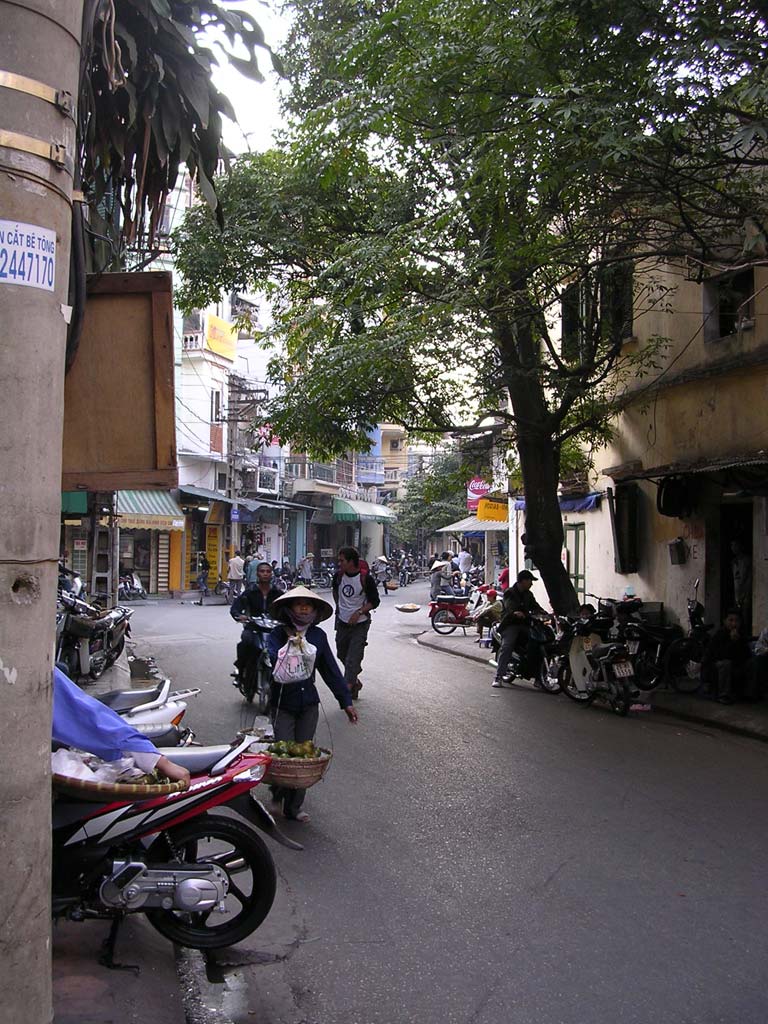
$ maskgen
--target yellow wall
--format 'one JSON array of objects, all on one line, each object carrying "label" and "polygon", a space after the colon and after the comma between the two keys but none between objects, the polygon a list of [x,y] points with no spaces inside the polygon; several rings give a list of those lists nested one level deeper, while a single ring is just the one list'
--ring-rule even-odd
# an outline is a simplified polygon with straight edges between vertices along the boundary
[{"label": "yellow wall", "polygon": [[172,531],[170,535],[169,560],[169,587],[170,591],[183,589],[184,584],[183,575],[183,540],[184,534],[180,531]]}]

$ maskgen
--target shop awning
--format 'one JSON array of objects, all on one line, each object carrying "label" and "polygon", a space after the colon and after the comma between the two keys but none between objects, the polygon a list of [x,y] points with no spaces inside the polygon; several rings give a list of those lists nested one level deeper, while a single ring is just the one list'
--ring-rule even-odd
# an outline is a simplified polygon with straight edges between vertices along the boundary
[{"label": "shop awning", "polygon": [[[561,511],[566,512],[572,512],[591,511],[598,508],[602,496],[600,492],[594,492],[586,495],[571,497],[560,497],[559,504]],[[526,506],[525,498],[517,498],[514,503],[514,510],[524,510]]]},{"label": "shop awning", "polygon": [[481,520],[476,516],[470,516],[465,518],[438,530],[435,532],[442,533],[472,533],[477,534],[491,532],[508,532],[510,523],[492,520]]},{"label": "shop awning", "polygon": [[126,490],[117,492],[116,503],[116,510],[118,517],[118,524],[121,529],[152,529],[166,531],[183,531],[185,527],[184,513],[168,492],[159,490]]},{"label": "shop awning", "polygon": [[362,501],[333,498],[333,516],[338,521],[371,521],[382,522],[395,519],[395,512],[383,505]]}]

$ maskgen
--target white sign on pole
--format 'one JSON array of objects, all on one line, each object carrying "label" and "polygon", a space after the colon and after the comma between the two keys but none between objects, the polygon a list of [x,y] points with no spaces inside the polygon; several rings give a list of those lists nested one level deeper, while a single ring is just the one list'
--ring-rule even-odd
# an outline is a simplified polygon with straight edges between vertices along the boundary
[{"label": "white sign on pole", "polygon": [[12,284],[53,291],[55,282],[56,246],[56,234],[52,230],[34,225],[12,221],[0,220],[0,284]]}]

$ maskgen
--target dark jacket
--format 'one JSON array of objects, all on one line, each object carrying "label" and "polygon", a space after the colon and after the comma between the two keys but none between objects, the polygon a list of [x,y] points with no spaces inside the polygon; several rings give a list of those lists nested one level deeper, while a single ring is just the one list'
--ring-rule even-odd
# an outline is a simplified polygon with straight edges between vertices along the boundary
[{"label": "dark jacket", "polygon": [[236,619],[239,615],[260,616],[271,612],[273,602],[283,594],[273,586],[265,596],[258,586],[240,594],[233,602],[230,608],[230,615]]},{"label": "dark jacket", "polygon": [[[377,584],[375,579],[369,571],[362,574],[362,585],[366,601],[371,605],[372,609],[377,608],[380,604],[380,597]],[[339,586],[343,573],[337,572],[333,575],[332,588],[334,601],[338,610]]]},{"label": "dark jacket", "polygon": [[[532,614],[547,615],[545,611],[536,601],[531,590],[523,591],[516,583],[505,591],[502,598],[503,606],[503,612],[500,624],[501,631],[512,625],[525,625]],[[523,612],[526,618],[522,619],[515,616],[515,612]]]},{"label": "dark jacket", "polygon": [[[306,633],[306,640],[317,648],[315,667],[338,701],[341,708],[352,707],[351,694],[332,652],[325,632],[317,626],[310,626]],[[315,670],[306,680],[284,684],[274,681],[272,688],[271,706],[287,711],[298,713],[306,707],[319,704],[320,698],[315,685]],[[273,664],[276,664],[279,650],[287,643],[289,635],[285,627],[280,624],[267,636],[267,649]]]},{"label": "dark jacket", "polygon": [[704,653],[703,662],[706,666],[721,661],[730,661],[737,665],[744,665],[749,659],[751,655],[751,649],[748,640],[742,636],[735,640],[731,639],[729,631],[725,627],[721,627],[711,637]]}]

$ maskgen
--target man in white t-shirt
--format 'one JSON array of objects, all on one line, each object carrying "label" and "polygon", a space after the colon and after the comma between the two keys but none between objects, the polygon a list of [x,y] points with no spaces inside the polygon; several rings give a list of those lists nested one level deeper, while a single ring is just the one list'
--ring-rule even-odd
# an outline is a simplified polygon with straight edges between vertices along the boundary
[{"label": "man in white t-shirt", "polygon": [[333,594],[336,605],[336,646],[338,659],[344,664],[344,675],[353,697],[357,700],[362,684],[358,677],[361,670],[370,622],[370,612],[381,604],[376,582],[369,571],[361,571],[359,554],[355,548],[344,547],[339,550],[338,559],[339,570],[333,577]]},{"label": "man in white t-shirt", "polygon": [[465,545],[463,545],[458,557],[458,566],[459,570],[462,574],[467,574],[471,570],[473,562],[472,556]]}]

